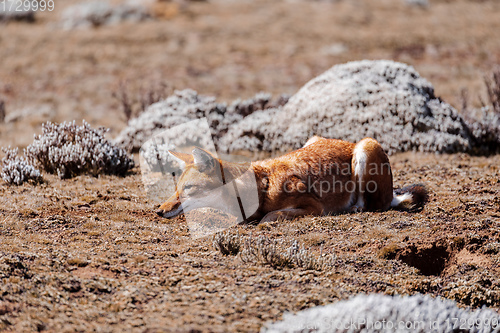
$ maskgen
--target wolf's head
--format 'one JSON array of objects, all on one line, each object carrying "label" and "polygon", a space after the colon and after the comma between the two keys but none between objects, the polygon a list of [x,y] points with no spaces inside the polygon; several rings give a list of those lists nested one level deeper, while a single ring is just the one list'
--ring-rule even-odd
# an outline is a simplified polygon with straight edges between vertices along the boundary
[{"label": "wolf's head", "polygon": [[176,192],[166,202],[161,205],[157,211],[157,215],[167,218],[172,218],[179,215],[198,208],[209,207],[227,211],[226,196],[229,195],[223,187],[225,183],[224,170],[222,166],[222,161],[215,157],[210,153],[200,148],[194,148],[191,154],[181,153],[169,151],[170,156],[179,163],[183,170],[176,187]]}]

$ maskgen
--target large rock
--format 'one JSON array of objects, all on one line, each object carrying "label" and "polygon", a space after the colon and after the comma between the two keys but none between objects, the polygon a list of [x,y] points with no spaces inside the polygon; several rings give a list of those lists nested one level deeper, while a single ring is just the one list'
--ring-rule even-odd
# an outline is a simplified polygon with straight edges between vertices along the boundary
[{"label": "large rock", "polygon": [[[216,147],[223,154],[242,150],[253,151],[286,151],[300,147],[313,135],[335,138],[356,142],[365,137],[372,137],[378,140],[388,153],[413,150],[446,153],[471,150],[470,129],[455,109],[435,96],[433,86],[408,65],[383,60],[353,62],[336,66],[309,82],[287,102],[285,97],[271,103],[269,94],[258,94],[254,98],[244,101],[237,100],[228,106],[216,102],[215,98],[202,96],[191,90],[178,91],[172,96],[149,107],[143,114],[129,122],[129,126],[115,139],[121,146],[136,150],[148,139],[162,130],[196,119],[207,117]],[[191,130],[181,136],[189,137]],[[193,132],[193,136],[200,134]]]},{"label": "large rock", "polygon": [[358,295],[346,301],[341,301],[330,305],[315,307],[302,311],[296,314],[285,313],[282,321],[265,326],[261,331],[270,333],[313,332],[319,333],[326,332],[366,332],[434,332],[438,333],[445,332],[500,332],[500,315],[493,311],[485,308],[474,311],[458,308],[454,301],[421,295],[394,297],[377,294]]},{"label": "large rock", "polygon": [[26,3],[16,0],[9,0],[5,1],[0,1],[0,22],[17,21],[25,21],[31,23],[35,21],[35,12],[32,7],[30,3]]},{"label": "large rock", "polygon": [[[271,152],[277,149],[273,140],[277,129],[276,120],[282,111],[282,107],[277,107],[258,111],[251,114],[229,128],[228,132],[218,140],[218,147],[225,153],[229,153],[237,151],[266,151]],[[283,150],[287,150],[283,145]]]},{"label": "large rock", "polygon": [[[164,100],[150,106],[136,118],[130,120],[128,126],[114,139],[117,144],[126,149],[136,151],[149,139],[158,134],[174,127],[197,119],[206,118],[210,127],[211,133],[199,133],[195,127],[189,126],[183,128],[185,132],[179,133],[174,130],[163,134],[163,138],[175,145],[180,144],[183,138],[187,141],[192,141],[201,136],[212,135],[216,146],[220,138],[225,134],[230,126],[240,121],[246,116],[263,109],[283,104],[289,99],[285,96],[281,96],[273,100],[271,95],[266,93],[259,93],[250,99],[233,101],[229,106],[223,103],[217,103],[214,97],[200,95],[193,90],[187,89],[181,91],[177,91],[171,96]],[[191,135],[192,139],[188,140]]]},{"label": "large rock", "polygon": [[89,28],[104,25],[110,25],[119,23],[124,21],[137,22],[145,20],[150,18],[149,8],[139,1],[128,0],[126,3],[115,5],[108,1],[95,1],[79,3],[66,8],[62,14],[62,27],[66,29],[83,28]]},{"label": "large rock", "polygon": [[181,91],[176,91],[173,95],[162,101],[156,103],[148,107],[146,111],[142,113],[136,118],[130,120],[127,127],[115,138],[115,143],[128,150],[137,150],[148,140],[153,136],[165,130],[192,120],[204,117],[209,114],[219,113],[226,110],[220,110],[222,106],[215,102],[215,98],[199,95],[193,90],[186,89]]},{"label": "large rock", "polygon": [[469,150],[470,140],[467,127],[455,109],[435,96],[433,86],[419,75],[411,66],[387,60],[373,61],[364,60],[335,66],[306,84],[300,91],[296,93],[282,109],[254,113],[231,127],[228,132],[221,140],[221,147],[229,152],[235,150],[277,150],[284,151],[299,148],[313,135],[335,138],[356,142],[365,137],[372,137],[378,140],[389,153],[412,150],[438,152],[453,152]]}]

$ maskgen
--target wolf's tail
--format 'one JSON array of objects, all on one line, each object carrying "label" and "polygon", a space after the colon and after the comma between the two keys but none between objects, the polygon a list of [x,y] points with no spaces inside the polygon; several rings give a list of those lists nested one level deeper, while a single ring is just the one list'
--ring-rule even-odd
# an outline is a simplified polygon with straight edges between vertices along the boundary
[{"label": "wolf's tail", "polygon": [[393,192],[393,198],[391,204],[391,208],[398,210],[411,211],[422,209],[425,204],[429,199],[428,192],[424,185],[420,184],[416,184],[405,187],[401,189],[395,189]]}]

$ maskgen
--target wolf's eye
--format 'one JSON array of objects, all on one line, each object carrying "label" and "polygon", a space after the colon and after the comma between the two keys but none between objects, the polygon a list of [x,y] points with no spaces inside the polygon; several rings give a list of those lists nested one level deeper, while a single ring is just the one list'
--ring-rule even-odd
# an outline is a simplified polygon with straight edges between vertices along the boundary
[{"label": "wolf's eye", "polygon": [[195,187],[195,185],[193,185],[187,184],[189,185],[185,185],[183,189],[186,190],[187,190],[191,189]]}]

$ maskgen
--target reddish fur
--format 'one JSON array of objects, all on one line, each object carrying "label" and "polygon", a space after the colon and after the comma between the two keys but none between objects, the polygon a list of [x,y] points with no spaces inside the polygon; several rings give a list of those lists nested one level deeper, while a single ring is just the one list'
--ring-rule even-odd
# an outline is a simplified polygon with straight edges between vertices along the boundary
[{"label": "reddish fur", "polygon": [[[308,185],[323,180],[325,174],[335,174],[335,178],[342,183],[351,180],[351,173],[349,169],[351,162],[354,144],[345,141],[320,138],[305,147],[277,158],[251,163],[258,180],[266,176],[269,182],[268,191],[264,195],[261,206],[259,210],[261,217],[271,212],[278,211],[289,208],[293,208],[297,211],[283,213],[276,216],[289,217],[300,215],[321,215],[329,213],[335,213],[343,211],[343,206],[347,205],[351,197],[350,193],[341,190],[331,191],[327,193],[308,193]],[[282,191],[289,183],[294,184],[295,192]],[[340,172],[336,172],[337,168],[332,166],[335,161],[340,167]],[[320,170],[319,166],[324,166],[327,170]],[[273,219],[272,214],[265,219]],[[306,193],[301,193],[305,189]],[[329,165],[333,168],[328,169]]]},{"label": "reddish fur", "polygon": [[181,201],[180,203],[178,192],[175,193],[175,194],[171,196],[168,200],[159,207],[160,210],[167,212],[171,211],[178,208],[181,204]]},{"label": "reddish fur", "polygon": [[[390,207],[393,194],[392,175],[388,158],[378,142],[372,138],[367,138],[355,144],[346,141],[312,137],[304,147],[277,158],[253,162],[245,167],[250,167],[255,173],[259,192],[259,209],[250,219],[267,221],[279,218],[290,218],[307,215],[323,215],[349,211],[353,209],[354,204],[361,195],[365,205],[360,210],[385,210]],[[177,157],[186,161],[187,167],[178,185],[178,192],[160,207],[159,214],[168,212],[180,205],[179,196],[182,192],[182,178],[189,171],[193,175],[192,157],[177,154]],[[356,147],[360,148],[366,155],[365,171],[359,180],[354,173],[355,165],[353,154]],[[227,178],[233,179],[238,177],[245,168],[240,165],[218,160],[224,168]],[[334,190],[320,193],[319,185],[308,188],[308,184],[313,184],[320,181],[337,185]],[[352,182],[357,185],[353,194],[344,187],[347,182]],[[371,193],[366,190],[366,185],[369,181],[376,185],[376,191]],[[205,183],[210,175],[199,174]]]},{"label": "reddish fur", "polygon": [[389,160],[387,156],[378,142],[371,138],[366,138],[357,143],[363,145],[363,150],[367,152],[366,171],[362,181],[369,188],[373,181],[378,185],[376,191],[363,191],[362,189],[358,195],[363,195],[365,204],[365,210],[371,211],[384,210],[389,209],[393,196],[393,187],[392,172]]}]

